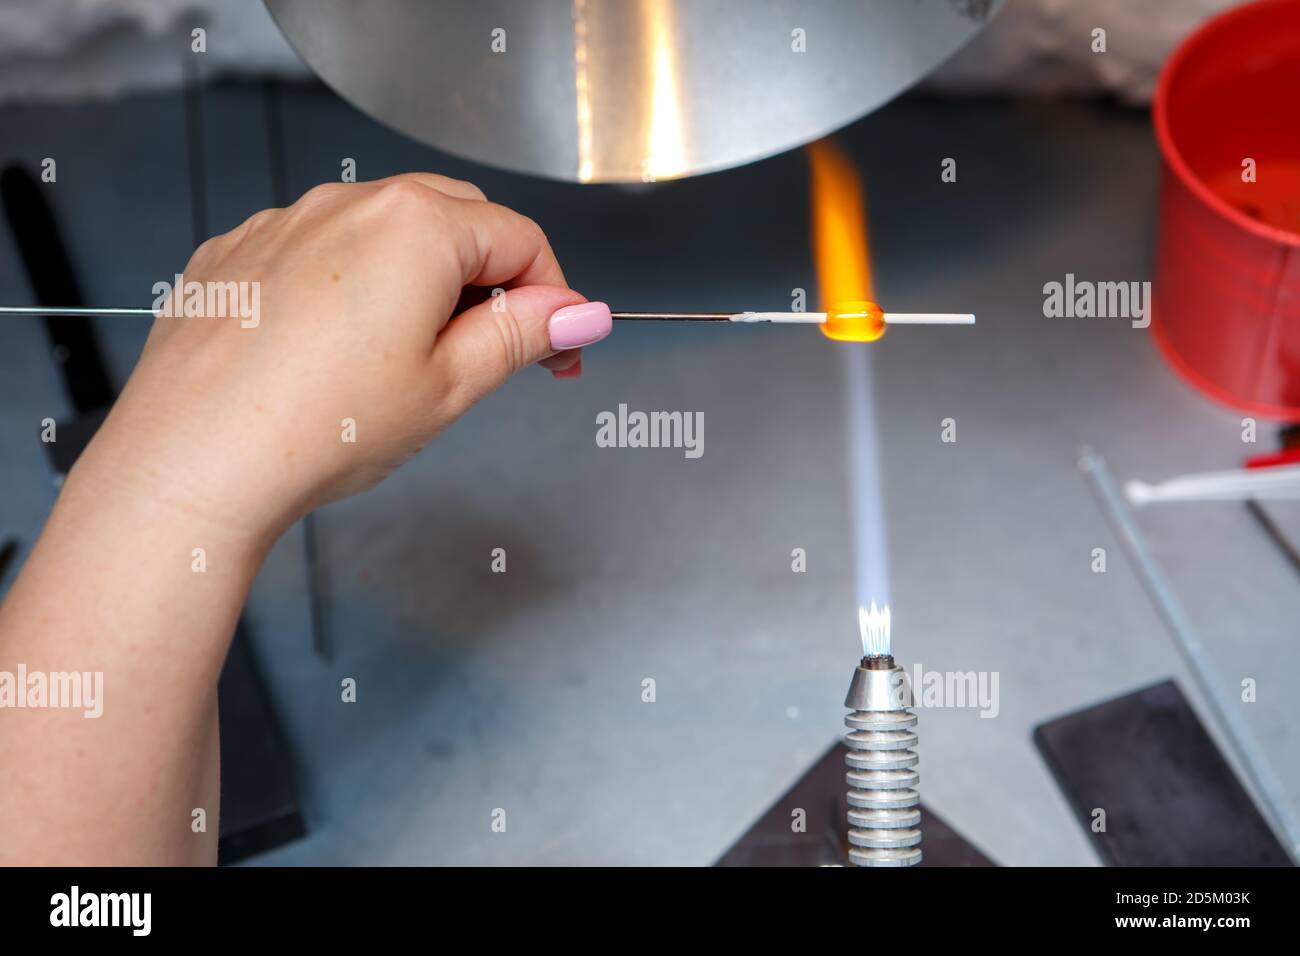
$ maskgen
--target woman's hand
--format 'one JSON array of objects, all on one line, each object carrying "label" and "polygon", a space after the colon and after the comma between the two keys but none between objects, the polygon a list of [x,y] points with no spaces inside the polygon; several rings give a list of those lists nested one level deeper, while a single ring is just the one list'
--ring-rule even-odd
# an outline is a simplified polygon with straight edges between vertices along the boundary
[{"label": "woman's hand", "polygon": [[265,211],[197,250],[186,270],[182,297],[189,300],[189,283],[254,284],[219,317],[160,317],[124,393],[68,478],[42,535],[0,610],[0,672],[83,676],[95,699],[70,708],[57,703],[1,712],[0,725],[0,864],[110,864],[215,862],[219,822],[217,682],[247,591],[270,544],[293,520],[315,506],[374,484],[510,375],[539,359],[561,375],[577,369],[578,349],[609,334],[609,309],[570,291],[540,228],[522,216],[489,202],[469,183],[413,173],[374,183],[317,187],[288,209]]},{"label": "woman's hand", "polygon": [[579,347],[597,341],[610,331],[609,309],[570,290],[542,230],[529,219],[485,199],[476,186],[436,175],[415,173],[375,182],[319,185],[289,208],[263,211],[197,249],[184,273],[185,283],[245,283],[242,314],[229,300],[225,317],[160,317],[118,406],[79,466],[139,486],[131,489],[154,501],[181,501],[193,513],[222,527],[273,539],[305,511],[376,484],[508,376],[540,360],[562,378],[580,371]]}]

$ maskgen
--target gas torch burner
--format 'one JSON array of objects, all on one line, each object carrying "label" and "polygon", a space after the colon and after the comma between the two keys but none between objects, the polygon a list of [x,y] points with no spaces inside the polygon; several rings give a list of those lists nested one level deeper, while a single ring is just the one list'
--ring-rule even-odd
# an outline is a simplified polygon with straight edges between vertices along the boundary
[{"label": "gas torch burner", "polygon": [[874,602],[869,609],[860,609],[865,654],[855,670],[844,705],[851,711],[844,720],[850,731],[845,735],[848,792],[849,862],[859,866],[913,866],[922,860],[917,764],[919,759],[912,749],[918,740],[911,690],[905,673],[889,652],[889,608],[878,609]]}]

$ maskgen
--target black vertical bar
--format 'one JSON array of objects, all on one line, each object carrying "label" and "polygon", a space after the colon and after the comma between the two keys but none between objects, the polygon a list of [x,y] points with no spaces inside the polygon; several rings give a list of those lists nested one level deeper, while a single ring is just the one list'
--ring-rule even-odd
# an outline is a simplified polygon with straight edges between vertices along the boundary
[{"label": "black vertical bar", "polygon": [[207,179],[204,149],[201,80],[196,56],[187,53],[182,55],[182,67],[184,78],[184,94],[186,141],[188,163],[193,244],[196,248],[209,237],[209,222],[206,185]]},{"label": "black vertical bar", "polygon": [[[42,305],[81,306],[85,304],[52,210],[42,193],[43,186],[23,168],[13,164],[0,173],[0,192],[6,217],[31,284],[36,303]],[[79,416],[111,406],[116,394],[108,375],[91,320],[83,316],[44,316],[43,321],[51,352],[57,364],[68,399]]]}]

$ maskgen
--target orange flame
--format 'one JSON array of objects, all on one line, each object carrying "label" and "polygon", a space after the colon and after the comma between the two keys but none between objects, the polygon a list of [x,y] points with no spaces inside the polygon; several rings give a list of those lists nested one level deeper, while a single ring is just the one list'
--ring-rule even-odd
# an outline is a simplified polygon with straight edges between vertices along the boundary
[{"label": "orange flame", "polygon": [[843,341],[873,341],[882,335],[885,327],[882,310],[875,304],[868,236],[865,201],[857,170],[845,154],[827,139],[808,145],[811,174],[811,194],[814,262],[816,267],[822,311],[828,312],[827,322],[819,327],[828,338]]}]

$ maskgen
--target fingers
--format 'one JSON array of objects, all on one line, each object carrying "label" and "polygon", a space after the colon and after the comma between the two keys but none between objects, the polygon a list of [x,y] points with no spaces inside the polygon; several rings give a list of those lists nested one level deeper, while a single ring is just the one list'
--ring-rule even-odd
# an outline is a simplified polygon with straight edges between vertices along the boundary
[{"label": "fingers", "polygon": [[562,369],[557,369],[552,371],[553,376],[557,379],[563,379],[576,378],[580,376],[582,372],[582,359],[581,352],[577,351],[575,360],[572,365]]},{"label": "fingers", "polygon": [[[538,361],[540,366],[557,374],[557,377],[573,377],[580,373],[581,363],[581,349],[568,349]],[[570,376],[562,376],[557,373],[570,372]]]},{"label": "fingers", "polygon": [[486,201],[486,196],[479,187],[469,182],[433,173],[423,172],[409,172],[389,177],[378,182],[401,180],[415,181],[446,195],[461,199],[481,202]]},{"label": "fingers", "polygon": [[472,229],[473,246],[462,250],[463,285],[512,287],[522,285],[567,285],[564,275],[542,230],[530,219],[506,207],[487,202],[481,189],[471,183],[434,173],[410,172],[389,177],[376,183],[403,181],[419,183],[445,196],[469,205],[458,205],[456,215],[467,220]]},{"label": "fingers", "polygon": [[604,338],[612,327],[609,310],[603,303],[584,302],[579,294],[563,287],[531,285],[518,287],[472,308],[454,318],[439,335],[432,359],[434,379],[445,385],[459,413],[501,385],[512,374],[557,352],[571,351]]},{"label": "fingers", "polygon": [[535,285],[565,286],[567,282],[542,229],[530,219],[508,208],[493,203],[451,199],[458,204],[456,212],[469,228],[467,247],[462,249],[462,285],[495,286],[510,288]]},{"label": "fingers", "polygon": [[[442,278],[436,285],[447,300],[437,305],[438,320],[430,330],[435,338],[434,358],[445,365],[439,379],[465,381],[468,395],[485,395],[521,367],[544,358],[548,369],[572,377],[580,372],[580,347],[609,333],[609,311],[602,305],[567,311],[554,317],[555,342],[546,324],[554,310],[582,304],[582,297],[570,290],[545,234],[534,221],[510,209],[488,201],[476,185],[433,173],[410,172],[366,183],[367,215],[406,236],[408,243],[433,243],[428,252]],[[333,185],[312,190],[300,204],[318,211],[344,192]]]}]

